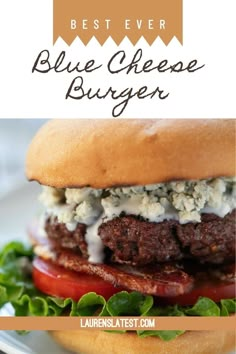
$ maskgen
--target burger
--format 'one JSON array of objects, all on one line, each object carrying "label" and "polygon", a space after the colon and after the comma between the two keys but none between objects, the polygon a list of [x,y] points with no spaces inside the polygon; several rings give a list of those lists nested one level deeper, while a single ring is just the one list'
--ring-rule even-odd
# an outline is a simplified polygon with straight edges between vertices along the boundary
[{"label": "burger", "polygon": [[[28,179],[39,182],[42,186],[42,192],[39,198],[44,206],[44,212],[37,223],[31,226],[29,232],[36,257],[33,262],[33,278],[36,288],[49,296],[81,303],[81,298],[90,305],[82,307],[81,314],[96,315],[102,310],[108,315],[163,315],[167,316],[182,315],[227,315],[235,311],[235,208],[236,204],[235,173],[235,120],[165,120],[159,119],[81,120],[52,120],[43,127],[34,138],[28,150],[26,169]],[[117,334],[99,331],[80,330],[76,331],[55,331],[51,334],[64,346],[76,352],[87,353],[219,353],[228,351],[233,347],[235,338],[232,331],[185,332],[171,341],[163,341],[161,331],[141,333],[140,338],[134,333]]]}]

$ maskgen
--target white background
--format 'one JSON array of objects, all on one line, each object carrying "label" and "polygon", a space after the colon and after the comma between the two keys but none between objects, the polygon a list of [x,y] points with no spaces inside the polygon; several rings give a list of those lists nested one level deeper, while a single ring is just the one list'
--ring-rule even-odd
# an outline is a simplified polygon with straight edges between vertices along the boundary
[{"label": "white background", "polygon": [[[170,93],[169,97],[162,101],[157,98],[140,100],[131,100],[122,117],[139,118],[151,117],[164,118],[215,118],[236,117],[236,96],[235,92],[236,70],[236,0],[184,0],[184,43],[182,47],[175,38],[167,47],[159,39],[150,47],[142,38],[135,47],[126,38],[118,48],[110,38],[102,48],[94,39],[86,47],[77,38],[69,48],[60,38],[54,47],[52,43],[52,27],[53,23],[52,0],[0,0],[0,118],[109,118],[113,107],[116,103],[110,99],[100,100],[65,100],[65,94],[75,74],[56,74],[52,72],[47,74],[31,73],[32,66],[39,52],[44,49],[49,49],[52,57],[56,58],[61,50],[66,50],[68,58],[74,62],[79,61],[85,63],[88,59],[95,58],[98,63],[104,63],[104,68],[92,73],[83,75],[86,87],[109,89],[109,85],[119,90],[129,87],[137,88],[146,85],[153,89],[157,86]],[[105,65],[108,59],[119,49],[125,49],[131,59],[138,47],[143,49],[145,59],[153,59],[157,64],[160,60],[167,59],[172,63],[182,60],[186,63],[193,59],[198,59],[200,64],[206,64],[204,68],[193,74],[184,73],[180,74],[157,73],[134,75],[112,75],[107,72]]]}]

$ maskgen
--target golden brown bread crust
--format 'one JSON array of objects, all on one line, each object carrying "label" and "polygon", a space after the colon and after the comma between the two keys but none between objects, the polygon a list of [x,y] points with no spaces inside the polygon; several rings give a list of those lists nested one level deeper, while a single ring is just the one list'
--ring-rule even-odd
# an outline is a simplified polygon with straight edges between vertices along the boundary
[{"label": "golden brown bread crust", "polygon": [[213,119],[204,120],[142,119],[109,119],[105,120],[97,119],[85,120],[81,119],[73,120],[66,120],[53,120],[47,123],[38,133],[33,140],[28,151],[26,167],[27,177],[31,180],[36,180],[42,184],[57,187],[76,187],[89,185],[96,188],[101,188],[119,185],[142,185],[181,179],[201,179],[219,176],[235,176],[235,120]]},{"label": "golden brown bread crust", "polygon": [[212,354],[219,354],[228,353],[235,348],[235,331],[190,331],[169,342],[165,342],[155,337],[139,338],[136,334],[128,333],[125,334],[109,333],[97,330],[77,330],[75,331],[54,331],[50,332],[54,339],[64,347],[76,353],[85,354],[137,354]]}]

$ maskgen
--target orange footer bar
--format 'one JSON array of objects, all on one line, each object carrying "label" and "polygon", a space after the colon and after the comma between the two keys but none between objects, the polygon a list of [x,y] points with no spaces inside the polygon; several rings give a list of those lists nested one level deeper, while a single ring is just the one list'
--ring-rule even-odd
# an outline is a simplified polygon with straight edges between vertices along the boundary
[{"label": "orange footer bar", "polygon": [[69,330],[84,329],[117,330],[236,330],[236,316],[224,317],[122,317],[96,317],[91,317],[0,317],[0,330]]}]

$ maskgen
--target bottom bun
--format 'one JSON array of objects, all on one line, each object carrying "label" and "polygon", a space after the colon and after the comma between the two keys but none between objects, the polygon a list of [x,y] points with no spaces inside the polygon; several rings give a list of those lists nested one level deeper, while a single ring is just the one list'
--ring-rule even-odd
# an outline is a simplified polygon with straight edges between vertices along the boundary
[{"label": "bottom bun", "polygon": [[235,331],[189,331],[173,340],[168,342],[166,342],[156,337],[139,338],[136,334],[132,333],[121,334],[115,333],[110,333],[97,330],[79,330],[71,331],[51,331],[49,332],[57,342],[67,349],[80,354],[157,354],[220,354],[227,353],[234,349],[235,345]]}]

